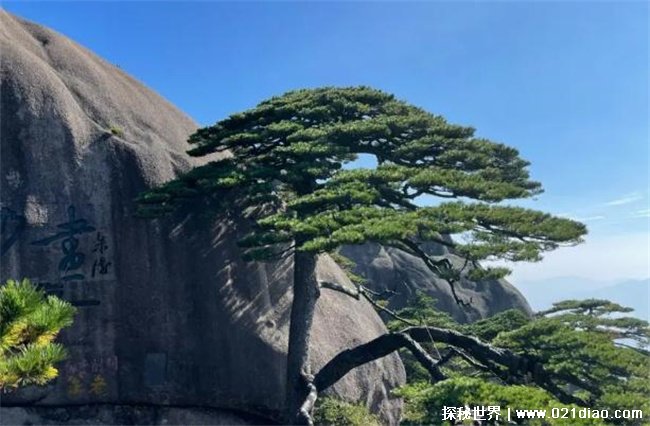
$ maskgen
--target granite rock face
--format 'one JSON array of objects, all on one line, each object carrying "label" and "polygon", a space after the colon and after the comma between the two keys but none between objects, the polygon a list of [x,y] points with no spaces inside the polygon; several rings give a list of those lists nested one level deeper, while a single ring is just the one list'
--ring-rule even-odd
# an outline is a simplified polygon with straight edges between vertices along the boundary
[{"label": "granite rock face", "polygon": [[[61,335],[72,356],[60,366],[60,377],[46,388],[33,388],[2,396],[3,418],[24,418],[31,422],[50,407],[118,406],[125,407],[203,407],[276,419],[282,410],[292,261],[273,264],[243,263],[235,242],[243,227],[241,219],[180,212],[173,218],[148,222],[134,217],[134,198],[145,189],[171,179],[198,162],[185,154],[187,136],[197,128],[194,122],[146,87],[62,35],[0,11],[1,92],[0,165],[1,250],[0,279],[26,277],[79,306],[74,325]],[[324,291],[318,305],[313,335],[312,361],[318,368],[340,350],[368,341],[387,330],[371,306],[331,291]],[[394,425],[400,416],[401,402],[389,396],[390,389],[404,382],[404,368],[395,354],[352,371],[331,390],[336,394],[364,402]],[[345,283],[348,278],[326,255],[319,262],[319,276]],[[227,416],[202,414],[199,424],[233,423]],[[12,408],[33,402],[38,409]],[[164,416],[153,416],[150,423],[159,423]],[[108,415],[106,423],[117,421]]]},{"label": "granite rock face", "polygon": [[[449,284],[445,281],[436,277],[426,266],[421,259],[399,249],[372,244],[356,246],[346,246],[341,249],[341,253],[356,263],[355,272],[368,280],[368,287],[379,292],[390,290],[397,293],[389,298],[389,308],[398,309],[405,307],[419,291],[436,299],[438,308],[452,315],[459,322],[470,322],[485,318],[508,309],[518,309],[531,315],[532,311],[526,300],[516,288],[505,280],[495,280],[473,281],[464,279],[455,284],[458,297],[471,305],[463,307],[458,305],[453,298]],[[446,258],[458,267],[462,267],[463,260],[449,251],[448,247],[435,243],[427,243],[424,247],[427,252],[436,258]]]}]

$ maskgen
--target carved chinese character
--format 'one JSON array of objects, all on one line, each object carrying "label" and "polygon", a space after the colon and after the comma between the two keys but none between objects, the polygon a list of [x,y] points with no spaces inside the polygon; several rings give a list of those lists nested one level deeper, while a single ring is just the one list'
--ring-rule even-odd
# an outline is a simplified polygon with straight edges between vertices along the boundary
[{"label": "carved chinese character", "polygon": [[33,242],[34,245],[47,246],[56,241],[61,241],[61,249],[63,253],[63,257],[59,263],[59,270],[62,274],[61,281],[80,280],[84,279],[84,275],[77,270],[84,264],[85,256],[82,252],[78,251],[79,241],[75,236],[95,231],[94,227],[89,225],[87,220],[83,219],[77,219],[75,207],[71,205],[68,208],[68,221],[57,226],[61,231],[56,234],[46,238]]}]

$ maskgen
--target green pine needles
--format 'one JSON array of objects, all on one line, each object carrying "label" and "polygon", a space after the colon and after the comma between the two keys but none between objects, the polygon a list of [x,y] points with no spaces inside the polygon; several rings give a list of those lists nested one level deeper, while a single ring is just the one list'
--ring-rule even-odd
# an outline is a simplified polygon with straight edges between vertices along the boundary
[{"label": "green pine needles", "polygon": [[[177,179],[140,197],[140,214],[156,216],[173,210],[177,204],[199,197],[220,209],[250,209],[256,221],[256,228],[240,242],[249,259],[269,259],[285,253],[292,244],[297,251],[317,253],[329,252],[344,244],[359,244],[372,241],[418,253],[414,243],[436,241],[452,247],[476,266],[478,261],[499,259],[537,261],[543,251],[554,249],[560,245],[579,243],[586,230],[582,224],[536,211],[498,204],[504,200],[530,197],[542,192],[540,184],[529,179],[528,165],[513,148],[474,136],[474,129],[449,123],[443,118],[401,101],[389,94],[366,87],[326,88],[293,91],[260,103],[256,108],[240,113],[200,130],[190,137],[190,155],[201,156],[213,153],[224,153],[221,159],[197,168]],[[378,163],[374,168],[344,169],[361,154],[372,155]],[[507,269],[475,269],[473,278],[504,276]],[[418,202],[420,196],[433,196],[445,202],[422,208]],[[436,270],[452,279],[469,270],[445,270],[439,264]],[[442,235],[463,235],[463,241],[443,239]]]},{"label": "green pine needles", "polygon": [[47,296],[27,280],[20,281],[8,280],[0,289],[0,390],[29,385],[43,385],[57,376],[58,372],[54,365],[66,358],[66,352],[62,345],[53,342],[61,329],[68,326],[72,323],[75,310],[69,303],[61,300],[54,296]]},{"label": "green pine needles", "polygon": [[314,421],[314,425],[331,426],[377,426],[381,425],[380,419],[376,416],[370,413],[364,405],[351,403],[330,397],[326,397],[319,400],[319,403],[315,410]]}]

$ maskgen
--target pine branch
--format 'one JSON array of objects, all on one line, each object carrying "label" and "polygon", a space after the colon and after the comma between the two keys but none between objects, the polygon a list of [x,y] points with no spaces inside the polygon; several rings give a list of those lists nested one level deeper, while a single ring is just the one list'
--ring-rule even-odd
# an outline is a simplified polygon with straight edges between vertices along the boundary
[{"label": "pine branch", "polygon": [[431,258],[425,251],[420,248],[418,244],[407,239],[404,239],[400,241],[420,258],[431,271],[449,284],[454,300],[458,305],[464,308],[472,305],[472,299],[470,298],[469,302],[461,299],[456,292],[455,280],[451,279],[446,276],[453,268],[450,261],[446,259],[444,259],[437,261]]},{"label": "pine branch", "polygon": [[351,297],[355,299],[359,300],[362,292],[358,289],[354,290],[340,284],[332,282],[326,281],[319,281],[320,287],[336,291],[342,293]]},{"label": "pine branch", "polygon": [[[554,378],[580,383],[580,379],[568,374],[558,377],[545,370],[541,364],[526,356],[516,354],[508,350],[494,347],[471,336],[452,330],[433,327],[410,327],[398,333],[391,333],[385,334],[365,344],[341,352],[330,360],[315,376],[314,383],[319,391],[326,389],[334,384],[352,369],[385,356],[401,348],[412,348],[411,340],[417,342],[429,342],[431,338],[435,341],[443,343],[460,349],[473,359],[487,367],[500,378],[509,383],[513,383],[513,379],[524,382],[530,379],[537,385],[553,394],[563,403],[586,406],[587,402],[568,393],[555,383]],[[503,370],[492,367],[497,365],[503,367]]]},{"label": "pine branch", "polygon": [[[359,285],[356,290],[353,290],[340,284],[327,281],[318,281],[321,287],[339,292],[358,300],[363,297],[378,310],[386,313],[392,317],[408,325],[417,326],[417,324],[404,318],[399,316],[398,314],[376,302],[373,298],[368,295],[368,293],[379,296],[382,294],[370,290],[364,286]],[[385,292],[395,293],[395,292],[388,290]]]}]

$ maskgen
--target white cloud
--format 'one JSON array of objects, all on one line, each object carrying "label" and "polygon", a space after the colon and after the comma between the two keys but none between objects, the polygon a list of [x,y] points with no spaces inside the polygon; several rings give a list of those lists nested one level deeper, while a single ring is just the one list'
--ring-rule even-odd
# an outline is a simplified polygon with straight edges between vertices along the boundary
[{"label": "white cloud", "polygon": [[559,217],[581,222],[585,222],[605,219],[606,217],[602,215],[597,215],[587,216],[581,217],[571,213],[565,212],[564,213],[560,213],[556,215]]},{"label": "white cloud", "polygon": [[650,235],[648,231],[634,233],[601,236],[589,235],[586,242],[574,247],[565,247],[546,254],[541,262],[535,263],[510,263],[506,265],[512,269],[511,281],[531,281],[545,279],[560,276],[578,276],[598,280],[613,280],[635,278],[647,278],[650,274]]},{"label": "white cloud", "polygon": [[600,220],[604,219],[607,217],[600,215],[594,215],[596,216],[580,217],[573,219],[580,222],[586,222]]},{"label": "white cloud", "polygon": [[639,210],[635,212],[630,216],[633,218],[646,218],[650,217],[650,209],[646,209],[642,210]]},{"label": "white cloud", "polygon": [[605,205],[610,206],[616,206],[628,204],[637,201],[644,199],[644,196],[640,193],[636,192],[621,197],[621,198],[616,199],[605,203]]}]

